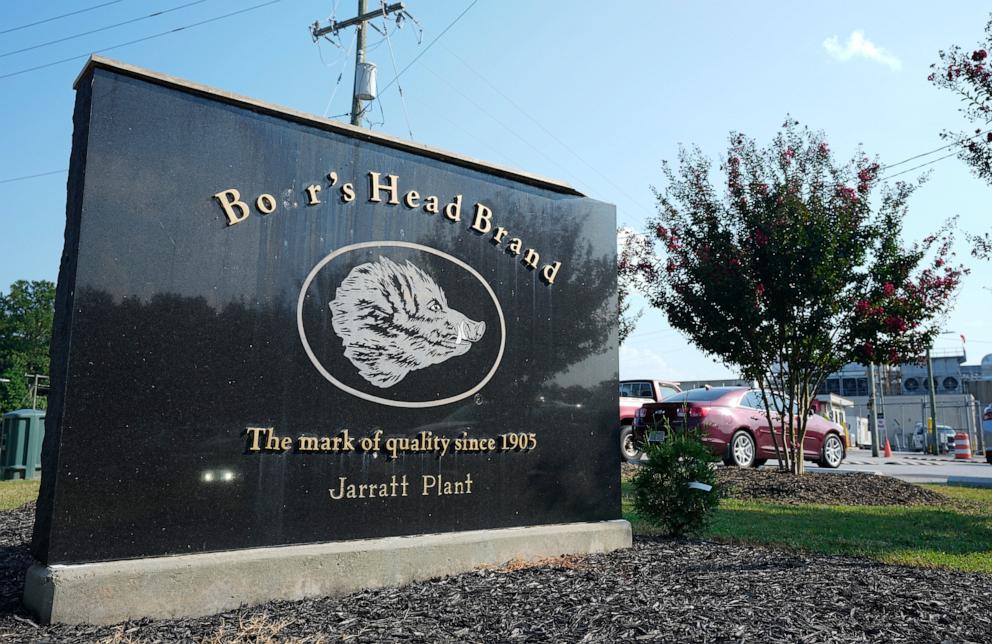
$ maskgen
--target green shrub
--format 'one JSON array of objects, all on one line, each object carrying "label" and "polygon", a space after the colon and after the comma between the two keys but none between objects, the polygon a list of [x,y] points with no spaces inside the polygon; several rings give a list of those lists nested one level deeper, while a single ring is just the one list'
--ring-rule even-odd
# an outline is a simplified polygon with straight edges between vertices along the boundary
[{"label": "green shrub", "polygon": [[[634,509],[642,518],[663,529],[669,534],[676,536],[700,532],[707,524],[719,502],[719,491],[716,486],[716,473],[711,464],[717,460],[704,445],[699,432],[691,431],[674,432],[669,429],[663,442],[648,444],[646,450],[648,459],[632,480],[634,490],[633,501]],[[689,486],[691,482],[712,486],[709,492]]]}]

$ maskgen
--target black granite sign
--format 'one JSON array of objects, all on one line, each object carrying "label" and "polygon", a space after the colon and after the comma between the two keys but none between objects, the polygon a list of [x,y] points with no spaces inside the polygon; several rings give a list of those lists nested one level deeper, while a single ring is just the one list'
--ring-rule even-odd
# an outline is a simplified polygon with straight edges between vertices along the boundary
[{"label": "black granite sign", "polygon": [[64,251],[59,278],[52,357],[52,387],[34,553],[45,564],[70,563],[264,546],[619,518],[616,397],[617,359],[614,207],[582,197],[566,186],[113,64],[91,63],[78,81]]}]

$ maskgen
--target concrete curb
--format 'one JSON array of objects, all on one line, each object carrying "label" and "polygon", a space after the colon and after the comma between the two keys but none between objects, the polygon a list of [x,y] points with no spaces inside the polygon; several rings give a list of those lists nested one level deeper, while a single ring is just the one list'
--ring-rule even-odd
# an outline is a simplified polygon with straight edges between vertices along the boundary
[{"label": "concrete curb", "polygon": [[108,624],[147,617],[158,619],[201,616],[275,600],[298,600],[313,597],[343,595],[363,589],[397,585],[469,571],[484,565],[498,565],[513,560],[530,561],[569,554],[601,553],[632,546],[631,526],[625,519],[592,523],[576,523],[288,546],[72,565],[31,566],[25,578],[24,604],[44,622]]},{"label": "concrete curb", "polygon": [[992,488],[992,478],[961,476],[949,476],[947,479],[947,484],[953,486],[971,487],[980,488]]}]

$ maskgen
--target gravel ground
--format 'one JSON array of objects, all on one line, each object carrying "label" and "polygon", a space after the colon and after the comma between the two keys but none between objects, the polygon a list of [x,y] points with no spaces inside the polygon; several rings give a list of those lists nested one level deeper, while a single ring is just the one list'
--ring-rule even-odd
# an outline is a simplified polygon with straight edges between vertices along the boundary
[{"label": "gravel ground", "polygon": [[280,602],[200,619],[134,622],[112,627],[65,626],[37,627],[19,605],[33,508],[0,513],[0,642],[176,642],[358,641],[363,642],[639,641],[706,642],[774,641],[795,642],[992,642],[992,576],[884,565],[856,559],[809,556],[763,548],[689,541],[637,538],[633,549],[607,554],[547,561],[538,566],[513,565],[419,583],[400,588],[357,593],[343,598]]},{"label": "gravel ground", "polygon": [[926,505],[935,506],[948,503],[947,498],[935,492],[892,477],[856,472],[845,474],[811,473],[798,477],[773,469],[745,469],[733,467],[720,467],[718,471],[718,479],[723,486],[726,498],[767,501],[786,504],[804,504],[819,503],[843,505]]}]

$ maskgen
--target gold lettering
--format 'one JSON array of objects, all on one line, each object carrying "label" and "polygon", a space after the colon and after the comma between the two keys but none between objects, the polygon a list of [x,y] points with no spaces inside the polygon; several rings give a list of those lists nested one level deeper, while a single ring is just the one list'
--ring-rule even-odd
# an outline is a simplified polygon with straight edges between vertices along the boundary
[{"label": "gold lettering", "polygon": [[422,496],[429,494],[431,489],[436,489],[439,482],[439,477],[432,475],[423,475],[422,478],[423,487]]},{"label": "gold lettering", "polygon": [[553,284],[560,268],[562,264],[559,260],[551,264],[545,265],[542,271],[542,279],[549,285]]},{"label": "gold lettering", "polygon": [[388,184],[379,184],[380,173],[369,171],[370,185],[370,194],[369,201],[377,203],[381,201],[380,194],[380,190],[384,190],[389,192],[389,199],[387,203],[394,205],[399,205],[398,194],[398,175],[387,175]]},{"label": "gold lettering", "polygon": [[306,189],[307,194],[308,198],[308,205],[315,205],[321,203],[316,194],[321,190],[321,186],[316,184],[310,184]]},{"label": "gold lettering", "polygon": [[332,171],[328,173],[327,177],[330,182],[331,187],[332,186],[336,184],[338,180],[338,176],[336,172]]},{"label": "gold lettering", "polygon": [[419,200],[420,196],[418,192],[412,190],[405,194],[404,200],[404,204],[409,208],[417,208],[419,205]]},{"label": "gold lettering", "polygon": [[318,448],[318,440],[316,437],[306,436],[299,436],[297,447],[298,451],[316,451]]},{"label": "gold lettering", "polygon": [[291,448],[293,440],[292,437],[287,436],[280,439],[280,450],[285,451]]},{"label": "gold lettering", "polygon": [[522,241],[518,238],[512,238],[507,248],[506,252],[514,256],[519,255],[521,251],[522,247]]},{"label": "gold lettering", "polygon": [[269,214],[275,211],[276,207],[276,200],[271,194],[264,193],[258,197],[256,201],[256,208],[263,214]]},{"label": "gold lettering", "polygon": [[493,236],[492,242],[497,245],[501,243],[504,237],[508,234],[508,229],[501,227],[497,227],[495,232]]},{"label": "gold lettering", "polygon": [[[243,221],[248,217],[250,213],[247,204],[240,200],[240,192],[236,189],[232,188],[215,194],[213,197],[218,201],[227,217],[229,226],[234,225]],[[240,212],[240,216],[233,210],[236,208]]]},{"label": "gold lettering", "polygon": [[450,220],[455,222],[460,221],[461,215],[462,195],[457,195],[452,202],[445,206],[444,215]]},{"label": "gold lettering", "polygon": [[487,207],[480,203],[477,203],[474,219],[470,228],[482,234],[487,234],[492,228],[492,211]]},{"label": "gold lettering", "polygon": [[273,431],[272,428],[249,427],[245,429],[247,433],[251,434],[251,446],[248,451],[259,451],[263,448],[261,448],[259,439],[262,434],[268,435]]},{"label": "gold lettering", "polygon": [[329,489],[330,498],[334,500],[339,500],[344,498],[346,477],[339,477],[339,485],[337,495],[335,495],[335,491],[333,489]]},{"label": "gold lettering", "polygon": [[424,205],[424,209],[426,213],[433,214],[439,214],[439,201],[438,197],[434,196],[428,196]]},{"label": "gold lettering", "polygon": [[341,186],[341,198],[342,202],[347,203],[352,202],[355,198],[355,192],[354,187],[352,183],[346,183]]},{"label": "gold lettering", "polygon": [[527,250],[522,261],[526,266],[532,270],[537,269],[540,257],[538,253],[532,248]]}]

